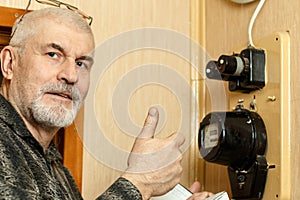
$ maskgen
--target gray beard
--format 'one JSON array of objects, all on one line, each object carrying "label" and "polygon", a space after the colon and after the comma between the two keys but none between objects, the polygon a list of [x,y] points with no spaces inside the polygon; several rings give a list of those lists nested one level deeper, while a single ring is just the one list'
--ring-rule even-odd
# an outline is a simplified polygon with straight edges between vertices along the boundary
[{"label": "gray beard", "polygon": [[62,104],[55,106],[51,106],[43,104],[41,101],[43,93],[42,90],[38,98],[34,99],[31,105],[31,110],[33,119],[42,126],[50,128],[51,127],[55,127],[60,128],[68,126],[73,122],[77,114],[77,113],[81,106],[82,101],[79,92],[76,88],[73,88],[72,92],[73,96],[73,106],[71,110],[70,110],[66,108]]},{"label": "gray beard", "polygon": [[73,106],[72,110],[67,110],[63,105],[55,106],[50,106],[44,105],[39,102],[34,102],[33,105],[32,109],[33,117],[34,118],[36,122],[40,123],[47,127],[65,127],[71,124],[75,118],[77,113],[79,109],[79,106]]}]

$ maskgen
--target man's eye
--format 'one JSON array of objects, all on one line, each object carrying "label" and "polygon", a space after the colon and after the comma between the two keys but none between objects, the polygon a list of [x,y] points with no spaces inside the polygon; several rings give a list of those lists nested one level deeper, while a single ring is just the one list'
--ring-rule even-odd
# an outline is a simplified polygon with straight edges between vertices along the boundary
[{"label": "man's eye", "polygon": [[83,67],[84,63],[83,65],[83,62],[77,61],[76,64],[77,66],[82,67]]},{"label": "man's eye", "polygon": [[81,68],[86,68],[86,64],[84,62],[78,61],[77,60],[76,65],[79,66]]},{"label": "man's eye", "polygon": [[48,52],[47,55],[52,58],[57,58],[58,57],[57,53],[52,52]]}]

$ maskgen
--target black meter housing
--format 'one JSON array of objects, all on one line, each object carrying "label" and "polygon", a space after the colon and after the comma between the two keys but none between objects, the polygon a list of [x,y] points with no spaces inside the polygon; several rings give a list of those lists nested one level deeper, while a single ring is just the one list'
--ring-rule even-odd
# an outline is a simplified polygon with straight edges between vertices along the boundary
[{"label": "black meter housing", "polygon": [[206,66],[206,76],[211,79],[221,80],[229,82],[228,86],[230,91],[250,92],[254,90],[262,89],[265,85],[265,50],[250,47],[243,50],[239,53],[235,53],[232,55],[221,55],[217,61],[213,60],[209,61]]},{"label": "black meter housing", "polygon": [[267,175],[268,167],[265,156],[265,154],[267,143],[267,137],[265,125],[261,117],[256,112],[252,112],[239,106],[232,112],[213,112],[207,115],[200,124],[198,144],[201,155],[206,161],[228,166],[228,172],[230,180],[233,199],[249,199],[253,200],[262,198],[264,190]]}]

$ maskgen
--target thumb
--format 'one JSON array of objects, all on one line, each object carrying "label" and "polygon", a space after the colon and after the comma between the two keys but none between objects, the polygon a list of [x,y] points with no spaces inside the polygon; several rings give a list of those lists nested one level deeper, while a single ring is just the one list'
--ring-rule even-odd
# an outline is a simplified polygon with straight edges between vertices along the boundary
[{"label": "thumb", "polygon": [[197,181],[195,182],[190,186],[189,190],[193,193],[195,193],[200,192],[200,188],[201,186],[200,182]]},{"label": "thumb", "polygon": [[158,122],[159,117],[159,113],[156,107],[151,107],[148,112],[148,114],[145,120],[144,125],[138,137],[139,138],[153,138]]}]

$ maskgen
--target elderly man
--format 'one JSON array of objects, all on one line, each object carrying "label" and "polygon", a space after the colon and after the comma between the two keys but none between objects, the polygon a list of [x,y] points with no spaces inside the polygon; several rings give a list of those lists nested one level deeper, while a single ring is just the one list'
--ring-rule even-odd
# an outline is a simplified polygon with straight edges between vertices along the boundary
[{"label": "elderly man", "polygon": [[[16,22],[10,44],[1,51],[1,69],[3,77],[1,88],[0,103],[0,197],[6,199],[82,199],[80,194],[69,171],[61,163],[61,156],[56,149],[52,141],[58,130],[71,124],[80,108],[89,88],[90,72],[93,62],[94,38],[88,23],[78,14],[67,9],[53,7],[31,12],[26,14]],[[128,168],[119,179],[115,181],[98,199],[148,199],[152,196],[164,194],[171,189],[179,182],[182,169],[180,162],[182,157],[179,148],[184,143],[184,138],[176,133],[165,139],[154,139],[153,135],[158,121],[158,111],[154,108],[150,108],[145,124],[133,147],[132,152],[128,160]],[[155,164],[158,168],[148,173],[135,173],[141,171],[140,166],[150,166]],[[170,158],[170,162],[155,159],[157,150],[162,157]],[[194,194],[195,199],[208,195],[208,193]],[[142,154],[154,152],[152,157],[145,158]],[[196,192],[199,190],[199,185],[194,185],[192,190]]]}]

